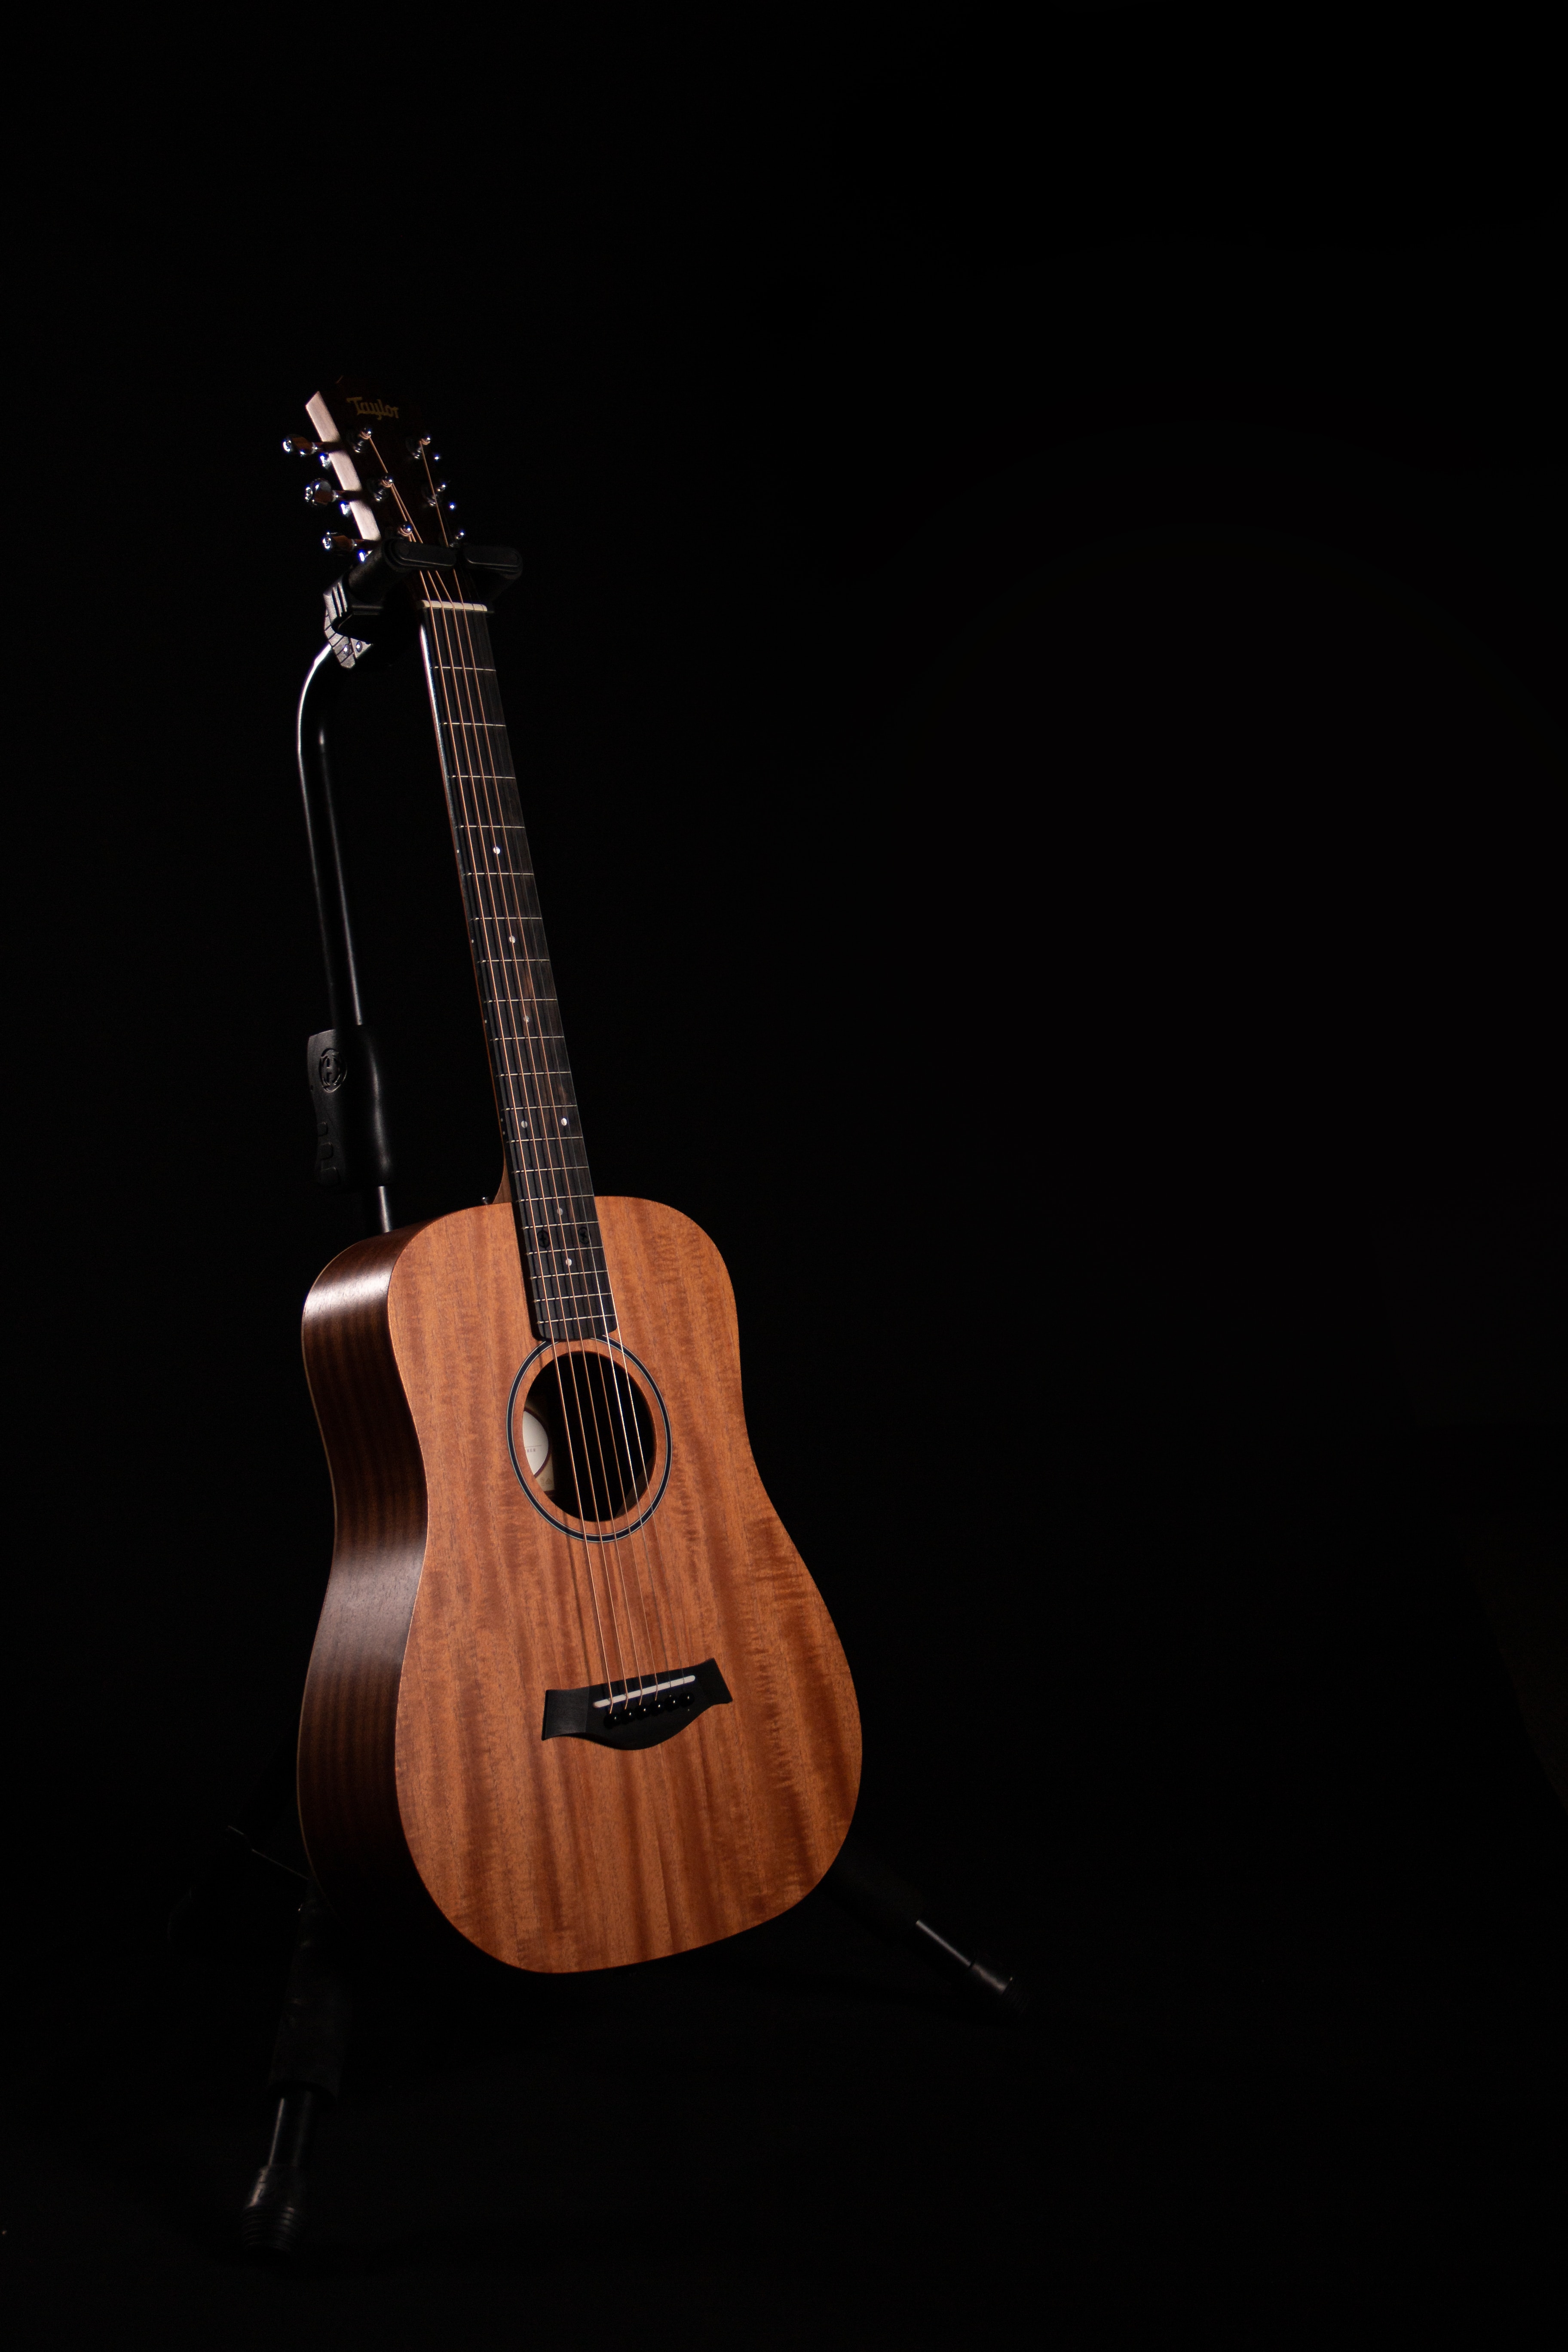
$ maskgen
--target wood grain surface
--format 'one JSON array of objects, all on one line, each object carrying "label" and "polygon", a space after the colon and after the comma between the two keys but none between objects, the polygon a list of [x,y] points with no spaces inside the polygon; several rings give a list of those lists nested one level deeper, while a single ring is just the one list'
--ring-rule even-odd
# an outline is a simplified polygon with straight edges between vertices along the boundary
[{"label": "wood grain surface", "polygon": [[404,1908],[417,1888],[396,1810],[395,1771],[397,1703],[404,1653],[426,1547],[426,1499],[421,1452],[390,1342],[385,1300],[398,1261],[421,1227],[353,1244],[322,1273],[307,1299],[301,1334],[305,1367],[332,1477],[336,1524],[332,1568],[302,1699],[298,1783],[300,1813],[313,1869],[321,1885],[359,1892],[363,1902]]},{"label": "wood grain surface", "polygon": [[[597,1202],[624,1345],[652,1377],[670,1419],[669,1477],[640,1538],[617,1547],[585,1543],[536,1510],[515,1473],[506,1440],[509,1401],[519,1370],[534,1349],[510,1210],[499,1202],[358,1246],[326,1269],[306,1309],[306,1363],[334,1482],[339,1536],[301,1720],[300,1808],[310,1862],[330,1898],[350,1910],[409,1895],[416,1877],[440,1912],[474,1944],[511,1965],[550,1972],[622,1965],[717,1940],[787,1909],[822,1878],[847,1832],[859,1781],[860,1730],[848,1669],[824,1604],[762,1488],[745,1431],[733,1296],[719,1252],[693,1223],[664,1206],[611,1198]],[[545,1690],[603,1681],[607,1613],[637,1622],[637,1580],[655,1594],[668,1654],[651,1664],[680,1669],[713,1656],[732,1695],[658,1746],[631,1752],[541,1734]]]}]

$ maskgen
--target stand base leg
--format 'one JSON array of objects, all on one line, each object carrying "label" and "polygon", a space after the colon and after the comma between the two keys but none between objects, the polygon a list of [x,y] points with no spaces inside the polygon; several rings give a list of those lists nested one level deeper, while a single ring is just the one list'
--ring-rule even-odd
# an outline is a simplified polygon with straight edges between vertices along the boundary
[{"label": "stand base leg", "polygon": [[1023,2023],[1030,2011],[1027,1992],[1018,1978],[975,1957],[966,1942],[942,1931],[928,1917],[925,1898],[868,1849],[852,1831],[823,1883],[831,1895],[877,1934],[912,1951],[952,1982],[960,1983],[1009,2023]]},{"label": "stand base leg", "polygon": [[341,1929],[313,1885],[301,1903],[296,1941],[268,2081],[277,2099],[268,2156],[250,2191],[241,2219],[241,2241],[248,2252],[287,2257],[295,2252],[304,2232],[308,2158],[318,2116],[336,2100],[341,2085],[351,2014],[351,2000]]},{"label": "stand base leg", "polygon": [[310,2085],[288,2088],[278,2099],[268,2157],[252,2188],[241,2217],[241,2242],[250,2252],[290,2255],[303,2235],[306,2200],[306,2163],[321,2095]]}]

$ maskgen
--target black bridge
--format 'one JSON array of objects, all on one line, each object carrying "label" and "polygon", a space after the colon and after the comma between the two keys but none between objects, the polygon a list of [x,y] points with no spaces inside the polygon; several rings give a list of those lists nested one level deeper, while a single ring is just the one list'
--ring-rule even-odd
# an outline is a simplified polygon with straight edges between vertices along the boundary
[{"label": "black bridge", "polygon": [[711,1658],[696,1666],[566,1690],[546,1690],[542,1739],[564,1737],[584,1738],[618,1748],[643,1748],[676,1736],[710,1706],[733,1703],[715,1661]]}]

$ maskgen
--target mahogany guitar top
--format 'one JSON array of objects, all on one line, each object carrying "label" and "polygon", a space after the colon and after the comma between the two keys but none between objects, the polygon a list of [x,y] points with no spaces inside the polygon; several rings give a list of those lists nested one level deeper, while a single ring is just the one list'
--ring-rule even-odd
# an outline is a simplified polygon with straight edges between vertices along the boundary
[{"label": "mahogany guitar top", "polygon": [[330,1265],[312,1290],[303,1327],[306,1365],[333,1477],[338,1527],[332,1574],[307,1686],[300,1742],[300,1817],[313,1867],[329,1897],[351,1909],[422,1888],[462,1935],[500,1960],[552,1972],[624,1965],[715,1941],[790,1908],[823,1877],[847,1832],[858,1792],[861,1738],[850,1674],[825,1605],[762,1487],[744,1423],[734,1297],[719,1251],[689,1219],[653,1202],[609,1198],[596,1202],[623,1345],[662,1402],[658,1463],[638,1511],[658,1493],[641,1538],[659,1594],[669,1670],[713,1659],[732,1703],[710,1705],[658,1744],[629,1750],[542,1732],[545,1693],[602,1684],[604,1649],[586,1565],[590,1547],[525,1486],[507,1437],[520,1370],[535,1355],[510,1206],[499,1202],[357,1245]]}]

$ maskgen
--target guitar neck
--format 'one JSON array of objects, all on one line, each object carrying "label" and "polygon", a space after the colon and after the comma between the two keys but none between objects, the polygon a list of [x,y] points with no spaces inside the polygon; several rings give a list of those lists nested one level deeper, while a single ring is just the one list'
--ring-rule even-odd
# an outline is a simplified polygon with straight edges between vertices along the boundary
[{"label": "guitar neck", "polygon": [[616,1325],[595,1199],[493,663],[485,608],[462,600],[461,575],[425,576],[422,645],[521,1254],[530,1286],[534,1328],[542,1339],[606,1338]]}]

